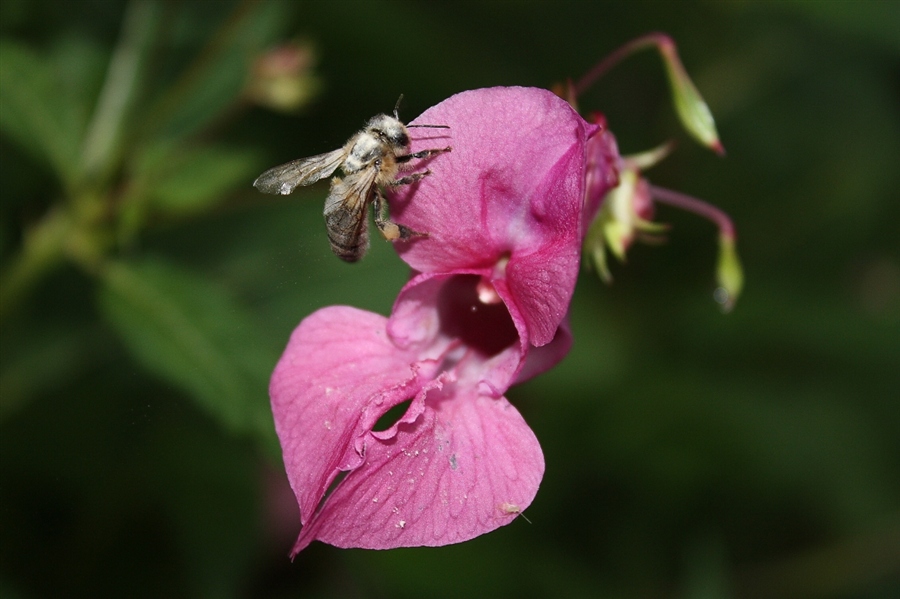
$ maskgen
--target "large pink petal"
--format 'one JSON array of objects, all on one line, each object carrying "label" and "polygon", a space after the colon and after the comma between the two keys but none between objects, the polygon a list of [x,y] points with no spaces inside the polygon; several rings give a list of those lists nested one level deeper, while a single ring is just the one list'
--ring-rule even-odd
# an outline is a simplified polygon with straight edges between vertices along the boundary
[{"label": "large pink petal", "polygon": [[337,546],[379,549],[414,546],[438,546],[465,541],[507,524],[532,502],[544,472],[544,460],[538,441],[517,410],[503,398],[480,396],[473,389],[452,382],[427,393],[425,409],[413,423],[401,424],[395,438],[367,444],[366,461],[339,484],[312,522],[305,527],[293,551],[294,555],[315,539]]},{"label": "large pink petal", "polygon": [[434,364],[419,362],[412,352],[399,349],[387,338],[385,317],[349,307],[330,307],[318,311],[305,319],[294,332],[273,374],[270,385],[270,394],[276,429],[283,449],[286,472],[301,509],[301,522],[309,522],[327,489],[339,472],[357,468],[364,460],[364,439],[380,415],[393,406],[413,397],[435,373],[427,370]]}]

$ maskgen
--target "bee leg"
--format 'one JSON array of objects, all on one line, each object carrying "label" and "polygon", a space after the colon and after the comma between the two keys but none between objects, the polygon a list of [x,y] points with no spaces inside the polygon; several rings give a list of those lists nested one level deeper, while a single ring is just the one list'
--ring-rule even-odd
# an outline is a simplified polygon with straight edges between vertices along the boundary
[{"label": "bee leg", "polygon": [[414,159],[423,159],[438,154],[451,151],[453,148],[448,146],[444,148],[424,150],[417,152],[396,157],[397,163],[404,163]]},{"label": "bee leg", "polygon": [[389,241],[406,240],[415,237],[427,237],[428,233],[423,233],[417,232],[403,225],[391,221],[386,214],[387,210],[387,204],[380,190],[376,189],[374,203],[374,217],[375,223],[384,238]]},{"label": "bee leg", "polygon": [[427,170],[419,173],[414,173],[392,181],[390,183],[391,186],[397,186],[410,184],[418,181],[431,174],[431,170]]}]

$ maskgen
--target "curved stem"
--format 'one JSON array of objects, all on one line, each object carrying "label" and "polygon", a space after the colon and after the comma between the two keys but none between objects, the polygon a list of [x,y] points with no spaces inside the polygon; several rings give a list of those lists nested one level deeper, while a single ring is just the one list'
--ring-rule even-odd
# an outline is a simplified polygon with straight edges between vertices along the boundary
[{"label": "curved stem", "polygon": [[707,219],[717,225],[723,237],[732,240],[736,239],[736,230],[730,217],[722,210],[708,203],[688,195],[657,186],[649,185],[651,195],[656,201],[686,210]]},{"label": "curved stem", "polygon": [[675,46],[673,40],[666,34],[654,32],[635,39],[629,42],[615,50],[589,71],[573,86],[575,97],[582,93],[613,67],[634,52],[647,47],[657,46],[662,49]]}]

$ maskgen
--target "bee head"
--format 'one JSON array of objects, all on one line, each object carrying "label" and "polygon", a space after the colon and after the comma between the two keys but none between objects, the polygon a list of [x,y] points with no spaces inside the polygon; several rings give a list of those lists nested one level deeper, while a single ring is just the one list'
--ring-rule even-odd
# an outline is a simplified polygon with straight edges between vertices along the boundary
[{"label": "bee head", "polygon": [[400,120],[394,117],[382,114],[372,118],[368,124],[366,130],[375,135],[397,149],[408,149],[410,141],[406,127]]}]

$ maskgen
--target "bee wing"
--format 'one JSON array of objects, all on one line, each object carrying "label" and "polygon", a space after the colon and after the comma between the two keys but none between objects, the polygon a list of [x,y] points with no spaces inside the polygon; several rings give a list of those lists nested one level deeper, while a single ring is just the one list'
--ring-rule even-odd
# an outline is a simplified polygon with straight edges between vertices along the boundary
[{"label": "bee wing", "polygon": [[370,168],[340,179],[333,179],[331,190],[325,204],[324,215],[329,238],[334,253],[346,261],[353,262],[360,259],[368,250],[367,207],[373,193],[378,169]]},{"label": "bee wing", "polygon": [[297,186],[306,186],[331,175],[342,163],[346,156],[346,150],[342,148],[334,151],[306,158],[298,159],[267,170],[256,179],[253,184],[258,190],[264,193],[286,195],[292,193]]}]

